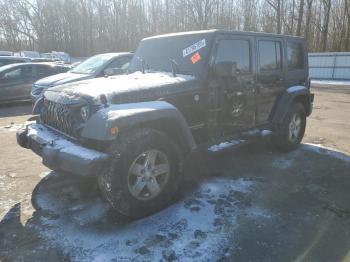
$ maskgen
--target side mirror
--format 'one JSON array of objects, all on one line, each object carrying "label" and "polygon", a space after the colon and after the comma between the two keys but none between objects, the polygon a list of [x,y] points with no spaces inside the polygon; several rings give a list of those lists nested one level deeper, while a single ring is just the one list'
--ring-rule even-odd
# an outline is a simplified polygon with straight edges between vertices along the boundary
[{"label": "side mirror", "polygon": [[109,76],[118,75],[125,74],[125,71],[123,69],[117,68],[108,68],[104,70],[104,74],[105,76]]},{"label": "side mirror", "polygon": [[232,78],[236,77],[237,73],[237,63],[235,62],[219,62],[214,65],[214,71],[217,76],[222,77],[232,77]]}]

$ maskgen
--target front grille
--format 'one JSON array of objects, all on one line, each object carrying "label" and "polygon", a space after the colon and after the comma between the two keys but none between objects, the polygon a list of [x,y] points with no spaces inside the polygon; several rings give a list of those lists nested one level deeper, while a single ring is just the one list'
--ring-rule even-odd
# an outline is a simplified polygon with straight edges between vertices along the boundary
[{"label": "front grille", "polygon": [[46,125],[66,134],[69,136],[76,138],[77,136],[77,132],[75,128],[75,120],[71,110],[68,105],[57,103],[47,100],[45,100],[45,106],[41,113],[40,117],[42,122]]}]

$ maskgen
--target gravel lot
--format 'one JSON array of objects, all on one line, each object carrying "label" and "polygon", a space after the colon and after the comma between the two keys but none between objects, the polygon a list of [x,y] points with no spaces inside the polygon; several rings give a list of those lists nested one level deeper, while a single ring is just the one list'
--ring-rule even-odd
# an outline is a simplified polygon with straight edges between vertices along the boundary
[{"label": "gravel lot", "polygon": [[77,178],[52,172],[41,165],[40,158],[15,144],[15,130],[27,119],[30,112],[30,105],[24,104],[0,107],[0,261],[172,261],[176,260],[219,261],[350,261],[350,122],[350,86],[323,86],[319,85],[313,87],[316,97],[314,113],[309,120],[304,143],[298,150],[288,154],[282,154],[263,144],[251,145],[231,152],[219,153],[208,158],[208,165],[212,176],[188,180],[180,191],[179,196],[170,207],[150,217],[133,221],[119,215],[113,214],[99,196],[80,184]]}]

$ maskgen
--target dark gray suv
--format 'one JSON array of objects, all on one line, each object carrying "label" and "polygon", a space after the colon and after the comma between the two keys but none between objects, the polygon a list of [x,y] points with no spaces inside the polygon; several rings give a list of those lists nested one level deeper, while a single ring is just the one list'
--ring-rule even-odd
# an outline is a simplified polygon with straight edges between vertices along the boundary
[{"label": "dark gray suv", "polygon": [[68,72],[45,78],[38,81],[32,86],[31,96],[34,103],[37,100],[47,88],[55,86],[83,80],[91,79],[100,77],[107,76],[122,74],[126,73],[128,67],[131,60],[133,56],[132,53],[106,53],[93,56],[84,61],[72,69]]}]

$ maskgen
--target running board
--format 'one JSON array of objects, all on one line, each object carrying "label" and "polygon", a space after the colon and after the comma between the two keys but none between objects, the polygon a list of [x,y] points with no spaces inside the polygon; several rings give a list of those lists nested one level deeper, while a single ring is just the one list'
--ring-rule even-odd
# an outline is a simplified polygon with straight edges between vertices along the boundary
[{"label": "running board", "polygon": [[232,150],[253,142],[259,139],[266,139],[272,136],[272,131],[268,130],[262,130],[254,129],[256,130],[252,130],[245,132],[242,133],[238,136],[233,137],[223,141],[222,140],[203,146],[203,150],[205,148],[208,153],[215,153],[224,151],[228,150]]}]

